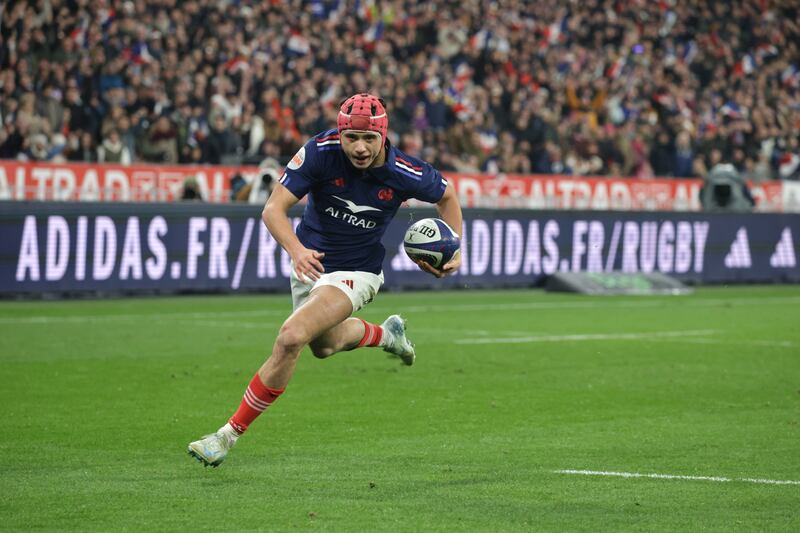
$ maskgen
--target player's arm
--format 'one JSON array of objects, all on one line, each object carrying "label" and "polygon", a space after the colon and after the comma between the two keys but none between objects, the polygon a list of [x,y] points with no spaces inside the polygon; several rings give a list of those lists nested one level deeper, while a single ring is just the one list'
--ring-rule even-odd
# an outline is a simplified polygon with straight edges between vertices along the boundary
[{"label": "player's arm", "polygon": [[441,219],[445,221],[456,234],[460,233],[462,229],[462,213],[458,196],[452,184],[448,182],[448,184],[442,197],[436,204],[437,210]]},{"label": "player's arm", "polygon": [[[458,196],[452,184],[448,183],[444,193],[440,200],[436,204],[436,208],[441,219],[444,220],[457,235],[462,231],[462,213]],[[461,255],[459,250],[448,263],[440,269],[435,268],[423,261],[417,262],[421,269],[434,275],[439,278],[452,274],[458,271],[461,265]]]},{"label": "player's arm", "polygon": [[321,262],[324,253],[308,249],[300,242],[295,233],[288,215],[288,210],[300,200],[288,189],[281,184],[277,184],[267,201],[262,213],[262,219],[273,237],[290,256],[294,264],[294,268],[298,278],[302,280],[306,277],[316,281],[325,270]]}]

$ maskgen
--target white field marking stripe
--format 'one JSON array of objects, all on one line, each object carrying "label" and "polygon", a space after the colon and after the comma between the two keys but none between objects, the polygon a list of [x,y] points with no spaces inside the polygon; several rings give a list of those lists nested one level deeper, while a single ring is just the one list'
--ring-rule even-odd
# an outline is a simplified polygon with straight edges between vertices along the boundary
[{"label": "white field marking stripe", "polygon": [[461,329],[433,328],[429,328],[413,326],[414,333],[426,333],[435,334],[439,336],[444,333],[452,335],[458,335],[476,337],[482,337],[490,335],[500,335],[510,337],[515,337],[526,336],[530,334],[530,331],[511,330],[487,330],[471,329],[467,330]]},{"label": "white field marking stripe", "polygon": [[178,319],[174,322],[190,323],[191,325],[209,327],[233,328],[252,329],[256,329],[268,331],[272,328],[276,328],[278,324],[270,323],[246,322],[220,321],[186,320]]},{"label": "white field marking stripe", "polygon": [[[651,308],[664,306],[664,300],[650,301],[638,301],[610,302],[598,299],[584,302],[532,302],[497,304],[430,305],[381,307],[383,306],[368,307],[370,310],[393,311],[400,309],[402,313],[446,311],[450,312],[497,311],[514,311],[532,309],[598,309]],[[782,305],[800,303],[800,297],[773,297],[764,299],[753,298],[731,299],[683,300],[682,306],[697,307],[716,306],[722,304],[744,304],[753,303]]]},{"label": "white field marking stripe", "polygon": [[752,346],[793,348],[797,345],[795,342],[786,340],[755,340],[751,341],[743,340],[724,340],[696,338],[689,338],[685,339],[662,339],[669,342],[678,342],[695,344],[718,345],[743,345]]},{"label": "white field marking stripe", "polygon": [[717,332],[717,330],[689,330],[687,331],[676,331],[633,333],[585,334],[547,335],[521,337],[458,339],[453,342],[456,344],[502,344],[548,342],[592,341],[597,340],[643,340],[650,339],[654,337],[678,337],[690,335],[709,335]]},{"label": "white field marking stripe", "polygon": [[141,320],[149,321],[174,320],[178,321],[182,320],[209,319],[224,317],[249,316],[288,316],[291,312],[290,308],[285,310],[270,310],[236,311],[213,313],[176,313],[142,314],[96,315],[66,316],[41,316],[19,317],[0,317],[0,324],[44,324],[61,322],[66,323],[78,323],[104,321],[118,321]]},{"label": "white field marking stripe", "polygon": [[591,476],[619,477],[628,478],[643,478],[681,480],[716,481],[717,482],[743,482],[763,484],[784,485],[800,485],[800,481],[792,480],[777,480],[758,478],[733,478],[718,476],[698,476],[682,475],[660,474],[655,473],[647,474],[627,472],[599,471],[585,470],[565,470],[556,470],[552,473]]},{"label": "white field marking stripe", "polygon": [[247,220],[236,264],[233,278],[231,288],[235,290],[239,288],[243,268],[250,242],[254,224],[254,219],[250,216]]},{"label": "white field marking stripe", "polygon": [[[368,306],[368,310],[378,312],[397,312],[399,308],[402,313],[416,313],[441,311],[454,312],[493,311],[507,311],[512,312],[520,310],[535,309],[628,309],[663,307],[664,300],[635,301],[611,302],[600,299],[594,299],[590,301],[578,302],[533,302],[498,304],[480,304],[405,306],[396,304],[390,307],[378,305]],[[56,316],[0,317],[0,324],[72,322],[76,323],[101,320],[138,320],[192,318],[207,318],[211,319],[227,316],[270,316],[274,315],[287,316],[292,312],[287,305],[285,309],[269,309],[246,311],[222,311],[214,313],[181,313],[98,315]],[[764,305],[786,305],[800,303],[800,297],[768,297],[766,298],[710,299],[693,300],[684,298],[682,305],[686,307],[699,307],[716,306],[722,304],[739,304],[758,303]]]}]

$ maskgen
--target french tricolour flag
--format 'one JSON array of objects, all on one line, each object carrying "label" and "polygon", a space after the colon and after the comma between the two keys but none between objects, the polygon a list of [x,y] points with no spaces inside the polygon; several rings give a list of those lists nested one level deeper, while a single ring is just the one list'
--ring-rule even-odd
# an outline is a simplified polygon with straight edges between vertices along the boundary
[{"label": "french tricolour flag", "polygon": [[781,80],[782,84],[788,87],[796,87],[800,86],[800,71],[796,65],[789,65],[781,74]]},{"label": "french tricolour flag", "polygon": [[748,75],[752,73],[754,69],[754,63],[753,58],[750,54],[746,54],[734,67],[734,70],[736,74],[740,76],[744,75]]},{"label": "french tricolour flag", "polygon": [[306,38],[300,33],[296,31],[292,31],[289,39],[287,43],[287,49],[292,52],[302,55],[308,54],[310,51],[310,44],[307,38]]},{"label": "french tricolour flag", "polygon": [[375,24],[371,25],[364,34],[364,40],[369,43],[381,40],[383,36],[384,32],[384,24],[382,20],[380,20]]}]

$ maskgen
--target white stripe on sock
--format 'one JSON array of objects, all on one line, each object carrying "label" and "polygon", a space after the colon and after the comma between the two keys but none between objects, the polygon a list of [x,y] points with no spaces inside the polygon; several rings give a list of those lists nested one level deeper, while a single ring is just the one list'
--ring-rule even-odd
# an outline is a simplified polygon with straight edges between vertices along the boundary
[{"label": "white stripe on sock", "polygon": [[260,399],[253,393],[249,387],[245,392],[244,398],[247,403],[253,408],[259,411],[265,410],[270,404]]}]

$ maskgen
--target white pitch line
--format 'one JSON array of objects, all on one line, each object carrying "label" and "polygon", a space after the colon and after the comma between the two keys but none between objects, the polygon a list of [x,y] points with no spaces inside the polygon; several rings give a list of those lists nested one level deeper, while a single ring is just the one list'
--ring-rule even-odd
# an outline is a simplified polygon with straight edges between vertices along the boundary
[{"label": "white pitch line", "polygon": [[598,340],[645,340],[653,338],[678,337],[689,336],[701,336],[713,334],[717,332],[716,330],[690,330],[686,331],[671,331],[640,333],[581,334],[553,335],[546,335],[519,337],[481,338],[465,339],[458,339],[453,342],[456,344],[505,344],[549,342],[593,341]]},{"label": "white pitch line", "polygon": [[750,341],[742,340],[733,340],[693,338],[687,338],[683,339],[680,338],[676,339],[664,339],[670,342],[711,345],[739,345],[767,347],[793,348],[797,346],[796,342],[785,340],[754,340]]},{"label": "white pitch line", "polygon": [[661,474],[655,473],[645,474],[633,472],[623,472],[563,469],[565,470],[556,470],[552,473],[572,475],[597,476],[631,478],[642,478],[676,480],[708,481],[719,482],[743,482],[761,484],[784,485],[800,485],[800,481],[792,480],[778,480],[759,478],[733,478],[718,476],[699,476],[681,475]]},{"label": "white pitch line", "polygon": [[185,323],[195,326],[230,328],[254,329],[268,331],[277,326],[277,324],[264,323],[248,322],[219,321],[219,322],[203,320],[202,321],[177,319],[176,322]]},{"label": "white pitch line", "polygon": [[7,317],[0,317],[0,325],[9,324],[38,324],[63,323],[78,323],[104,321],[123,321],[136,320],[149,321],[156,320],[211,319],[223,317],[254,316],[266,316],[287,315],[291,312],[289,308],[285,310],[269,310],[238,311],[211,313],[198,312],[182,313],[134,314],[102,315],[49,316]]},{"label": "white pitch line", "polygon": [[412,325],[414,334],[422,333],[429,334],[433,334],[436,336],[441,336],[442,334],[459,335],[467,335],[479,337],[483,337],[491,335],[499,335],[511,337],[516,336],[524,336],[530,333],[530,331],[508,330],[488,330],[470,329],[466,330],[462,329],[446,328],[434,328],[416,327],[416,325]]},{"label": "white pitch line", "polygon": [[[641,300],[611,301],[600,298],[581,301],[543,302],[527,302],[488,304],[428,305],[405,306],[397,305],[390,307],[379,305],[367,308],[372,311],[399,311],[403,313],[428,312],[467,312],[482,311],[513,312],[521,310],[538,309],[629,309],[663,307],[664,299],[652,300]],[[681,305],[691,307],[702,307],[724,305],[728,304],[733,305],[754,303],[784,305],[800,303],[800,297],[772,297],[760,299],[752,298],[724,299],[718,298],[693,300],[689,298],[683,299]]]}]

